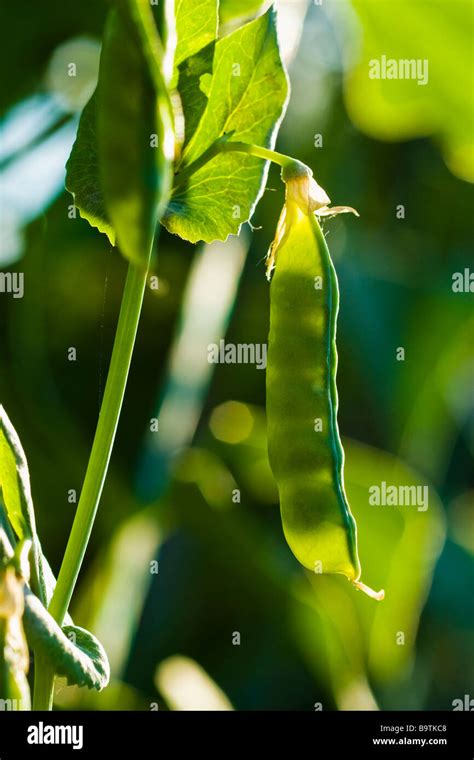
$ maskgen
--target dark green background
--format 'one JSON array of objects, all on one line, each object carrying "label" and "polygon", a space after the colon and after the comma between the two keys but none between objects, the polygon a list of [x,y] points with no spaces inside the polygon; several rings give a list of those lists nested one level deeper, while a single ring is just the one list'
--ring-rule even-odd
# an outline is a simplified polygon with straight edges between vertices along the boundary
[{"label": "dark green background", "polygon": [[[447,536],[430,584],[429,574],[413,660],[383,678],[372,668],[363,626],[357,626],[348,646],[361,651],[362,671],[381,709],[452,709],[452,701],[472,692],[473,413],[472,408],[472,294],[454,294],[451,287],[453,273],[472,265],[472,196],[469,184],[450,173],[435,141],[427,138],[382,142],[365,135],[351,122],[344,103],[341,40],[329,15],[311,5],[297,58],[290,69],[293,94],[277,147],[309,164],[335,204],[349,204],[360,211],[360,219],[339,217],[326,225],[340,283],[339,364],[340,427],[344,435],[400,457],[436,488],[445,512]],[[139,618],[113,685],[100,697],[61,687],[58,706],[146,710],[153,701],[166,708],[166,696],[155,691],[154,672],[163,659],[178,653],[195,659],[219,685],[237,709],[312,709],[316,701],[326,709],[363,705],[354,697],[344,704],[339,689],[340,655],[332,650],[331,612],[312,610],[315,637],[301,621],[296,588],[309,585],[282,537],[277,499],[272,484],[244,478],[257,456],[264,457],[265,373],[244,365],[217,366],[206,396],[193,446],[214,456],[198,460],[198,475],[183,472],[147,505],[138,496],[150,476],[141,458],[143,439],[163,387],[166,363],[195,250],[162,230],[157,270],[166,290],[159,298],[147,293],[124,406],[106,488],[72,610],[78,624],[91,627],[105,600],[111,609],[120,602],[121,588],[107,583],[124,566],[121,582],[138,607]],[[126,266],[107,240],[82,220],[68,220],[69,197],[65,192],[26,228],[23,255],[10,269],[25,272],[25,298],[0,297],[1,399],[20,436],[28,458],[40,537],[54,570],[58,570],[75,509],[66,499],[69,488],[80,489],[99,409],[116,323]],[[77,35],[101,36],[106,7],[94,0],[64,3],[46,1],[28,4],[27,15],[12,3],[4,9],[4,85],[1,104],[7,109],[41,88],[44,69],[57,44]],[[262,264],[284,199],[277,169],[272,166],[267,189],[252,221],[256,228],[225,340],[235,343],[267,342],[269,291]],[[106,562],[110,547],[128,521],[140,511],[160,531],[159,572],[144,595],[127,569],[130,558],[140,565],[140,538]],[[213,408],[231,399],[250,405],[255,424],[249,440],[233,445],[217,440],[208,427]],[[375,542],[362,558],[374,581],[383,559]],[[134,626],[126,617],[110,618],[110,639]],[[228,477],[242,490],[241,504],[232,504]],[[67,347],[77,347],[77,362],[67,362]],[[405,363],[394,360],[397,346],[405,347]],[[231,645],[232,631],[241,632],[241,647]],[[314,148],[314,134],[323,133],[324,148]],[[395,218],[398,204],[405,206],[405,220]],[[418,612],[406,613],[416,629]],[[457,56],[454,42],[445,54]],[[217,498],[205,498],[215,485]]]}]

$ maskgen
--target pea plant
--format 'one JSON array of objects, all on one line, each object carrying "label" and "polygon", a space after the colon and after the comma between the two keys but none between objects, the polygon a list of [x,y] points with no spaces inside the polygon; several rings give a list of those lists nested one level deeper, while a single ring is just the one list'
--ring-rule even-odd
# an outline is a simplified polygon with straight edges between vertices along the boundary
[{"label": "pea plant", "polygon": [[26,458],[18,437],[3,407],[0,416],[0,697],[19,710],[31,707],[28,679],[29,650],[35,654],[33,709],[51,709],[55,677],[64,676],[69,683],[101,690],[108,684],[109,667],[105,650],[92,634],[73,623],[68,610],[92,530],[108,468],[127,381],[150,266],[155,266],[160,225],[189,242],[225,240],[249,220],[265,185],[269,160],[280,165],[286,195],[275,238],[267,257],[271,307],[267,375],[268,438],[270,462],[279,490],[284,533],[294,554],[305,567],[316,572],[343,574],[359,589],[378,599],[383,597],[361,583],[355,524],[344,490],[343,469],[344,454],[337,427],[336,326],[339,293],[336,274],[318,219],[354,209],[329,206],[330,200],[305,164],[272,150],[288,97],[288,80],[280,57],[273,9],[224,36],[217,37],[217,0],[163,0],[158,4],[143,0],[114,0],[106,21],[97,88],[83,112],[67,168],[66,184],[82,217],[106,236],[129,263],[106,386],[81,495],[57,581],[45,557],[37,533]]}]

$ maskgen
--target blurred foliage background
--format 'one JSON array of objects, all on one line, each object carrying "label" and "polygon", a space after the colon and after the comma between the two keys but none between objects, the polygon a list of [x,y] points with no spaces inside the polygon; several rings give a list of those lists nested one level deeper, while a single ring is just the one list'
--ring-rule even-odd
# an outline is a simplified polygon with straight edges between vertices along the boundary
[{"label": "blurred foliage background", "polygon": [[[250,365],[209,365],[206,346],[224,336],[231,343],[265,343],[267,338],[269,293],[262,263],[284,199],[277,169],[271,168],[268,186],[253,219],[238,238],[196,249],[162,231],[156,268],[160,289],[147,295],[118,435],[103,499],[72,610],[77,623],[91,629],[104,643],[112,664],[113,684],[101,695],[59,685],[55,704],[62,709],[452,709],[452,701],[472,692],[474,504],[473,455],[473,294],[452,291],[452,275],[472,265],[473,100],[472,7],[470,0],[405,0],[396,4],[383,0],[280,1],[281,46],[289,67],[292,95],[277,147],[309,164],[334,203],[357,207],[361,219],[339,217],[325,224],[340,282],[339,363],[340,428],[345,439],[347,488],[359,529],[364,580],[375,588],[386,587],[386,600],[379,605],[355,592],[343,578],[309,576],[292,556],[282,536],[276,488],[267,462],[265,428],[265,373]],[[64,164],[73,141],[79,113],[94,87],[106,3],[87,0],[78,4],[45,0],[20,13],[14,3],[4,7],[1,161],[2,177],[2,271],[24,272],[24,298],[0,294],[1,399],[20,436],[28,457],[40,536],[54,570],[58,570],[75,510],[67,492],[81,487],[105,381],[126,267],[101,234],[70,214],[71,198],[64,190]],[[429,509],[369,506],[368,488],[384,480],[389,484],[430,485]],[[368,79],[368,60],[382,56],[429,60],[429,83]],[[220,8],[225,30],[258,11],[260,3],[225,0]],[[77,62],[76,79],[64,74],[69,61]],[[150,419],[160,418],[159,434],[150,432]],[[68,362],[67,348],[75,346],[78,360]],[[396,361],[396,348],[405,348],[405,362]]]}]

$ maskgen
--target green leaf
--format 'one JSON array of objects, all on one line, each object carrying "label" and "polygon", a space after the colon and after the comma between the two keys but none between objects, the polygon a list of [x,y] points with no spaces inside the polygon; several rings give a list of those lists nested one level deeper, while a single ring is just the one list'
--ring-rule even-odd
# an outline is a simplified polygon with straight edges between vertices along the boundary
[{"label": "green leaf", "polygon": [[5,566],[10,558],[14,555],[14,550],[13,548],[15,541],[5,508],[0,501],[0,567]]},{"label": "green leaf", "polygon": [[18,436],[4,408],[0,405],[0,485],[4,502],[10,522],[19,538],[32,538],[36,533],[34,510],[32,500],[28,467],[25,454]]},{"label": "green leaf", "polygon": [[256,14],[264,3],[263,0],[220,0],[219,7],[219,16],[221,23],[227,23],[235,19],[242,18],[247,18]]},{"label": "green leaf", "polygon": [[200,76],[199,81],[199,88],[206,98],[209,98],[210,91],[212,83],[212,73],[205,73]]},{"label": "green leaf", "polygon": [[178,90],[180,95],[185,124],[185,134],[184,145],[185,147],[196,131],[203,113],[206,108],[212,79],[212,69],[214,53],[214,41],[198,53],[184,61],[179,67]]},{"label": "green leaf", "polygon": [[[180,169],[186,167],[198,158],[224,133],[233,132],[233,140],[273,147],[278,123],[283,113],[288,91],[287,78],[280,58],[273,10],[269,10],[266,14],[239,29],[216,43],[213,66],[213,76],[206,107],[196,130],[184,151]],[[193,175],[186,186],[176,189],[163,220],[168,230],[192,242],[203,240],[207,242],[217,239],[225,240],[229,234],[238,233],[241,225],[249,219],[262,191],[267,163],[253,156],[226,152],[215,157]]]},{"label": "green leaf", "polygon": [[157,166],[158,152],[152,145],[152,136],[158,134],[156,115],[156,96],[145,59],[127,24],[116,11],[112,10],[108,16],[104,36],[99,76],[97,111],[97,125],[100,178],[103,189],[106,209],[116,232],[117,244],[126,258],[137,263],[143,262],[148,257],[157,221],[157,201],[159,182],[159,175]]},{"label": "green leaf", "polygon": [[[14,543],[10,527],[12,526],[18,539],[32,539],[32,556],[33,572],[31,582],[34,590],[45,604],[49,604],[56,584],[56,579],[43,553],[36,529],[35,517],[31,491],[28,466],[25,454],[19,438],[4,408],[0,404],[0,485],[4,506],[0,505],[0,527],[4,527],[5,532],[10,542]],[[5,516],[8,520],[8,525],[4,526]]]},{"label": "green leaf", "polygon": [[217,0],[178,0],[176,7],[176,24],[177,44],[174,63],[175,67],[175,74],[172,80],[177,87],[180,96],[185,125],[185,134],[184,145],[186,145],[196,130],[207,103],[208,92],[206,93],[201,84],[205,77],[212,79],[212,71],[214,48],[218,25]]},{"label": "green leaf", "polygon": [[26,457],[19,438],[4,408],[0,404],[0,486],[4,504],[9,521],[18,539],[32,539],[33,571],[32,583],[42,599],[45,599],[45,588],[43,568],[43,556],[36,530],[35,516],[31,492],[29,473]]},{"label": "green leaf", "polygon": [[215,39],[217,35],[218,15],[218,0],[177,0],[175,9],[177,42],[175,56],[175,68],[184,61],[197,53]]},{"label": "green leaf", "polygon": [[208,104],[195,135],[184,153],[183,165],[188,165],[194,161],[223,134],[234,131],[233,139],[249,142],[258,140],[259,135],[264,135],[263,140],[268,139],[276,121],[280,117],[288,89],[286,76],[280,58],[275,25],[275,13],[270,9],[267,13],[216,43],[213,69],[214,73],[210,90]]},{"label": "green leaf", "polygon": [[66,625],[61,629],[39,600],[29,589],[25,586],[25,609],[23,619],[28,642],[38,656],[48,660],[53,668],[56,675],[65,677],[69,684],[101,690],[107,685],[110,677],[110,671],[107,656],[101,644],[91,633],[84,629],[73,625]]},{"label": "green leaf", "polygon": [[115,246],[115,232],[106,211],[102,188],[100,183],[97,141],[97,89],[83,110],[80,120],[77,135],[68,161],[66,165],[66,188],[73,196],[75,205],[78,209],[81,217],[88,221],[91,226],[106,234],[111,244]]}]

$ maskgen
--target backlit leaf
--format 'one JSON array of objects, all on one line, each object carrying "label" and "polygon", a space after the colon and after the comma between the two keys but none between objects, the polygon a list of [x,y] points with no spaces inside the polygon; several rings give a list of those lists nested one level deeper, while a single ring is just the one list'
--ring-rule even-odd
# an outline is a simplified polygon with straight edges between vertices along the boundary
[{"label": "backlit leaf", "polygon": [[[33,566],[31,581],[32,587],[44,604],[49,605],[56,583],[56,579],[42,550],[36,530],[35,516],[31,492],[27,460],[19,438],[4,408],[0,405],[0,482],[3,504],[0,504],[0,528],[5,529],[5,537],[13,544],[12,527],[18,539],[31,539],[32,543],[31,555]],[[65,619],[72,622],[68,614]]]},{"label": "backlit leaf", "polygon": [[89,632],[82,628],[72,625],[65,626],[61,629],[36,596],[25,587],[25,601],[24,624],[29,644],[40,658],[49,660],[54,670],[55,674],[66,678],[68,683],[100,690],[107,685],[110,675],[109,665],[106,653],[99,641]]},{"label": "backlit leaf", "polygon": [[175,67],[185,60],[194,55],[214,40],[217,34],[217,9],[218,5],[217,0],[176,0],[175,10],[177,41],[175,56]]},{"label": "backlit leaf", "polygon": [[204,83],[212,82],[212,69],[214,53],[214,43],[211,43],[198,53],[187,59],[179,66],[178,90],[180,95],[185,124],[185,136],[184,145],[186,145],[194,134],[207,104],[209,93]]},{"label": "backlit leaf", "polygon": [[[277,126],[284,110],[288,88],[287,79],[280,57],[276,33],[274,11],[270,11],[217,42],[215,48],[212,79],[207,104],[196,131],[184,150],[181,169],[198,159],[223,134],[233,132],[232,139],[273,148]],[[266,172],[266,162],[249,155],[226,152],[215,157],[193,175],[185,186],[176,188],[163,221],[168,230],[192,242],[226,239],[229,234],[238,232],[242,223],[249,219],[261,193]]]},{"label": "backlit leaf", "polygon": [[107,214],[99,174],[99,163],[97,143],[97,125],[96,121],[97,107],[97,92],[96,90],[82,112],[75,142],[66,166],[66,188],[73,196],[75,205],[78,209],[81,217],[87,220],[91,226],[106,234],[111,244],[115,246],[115,233]]}]

